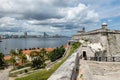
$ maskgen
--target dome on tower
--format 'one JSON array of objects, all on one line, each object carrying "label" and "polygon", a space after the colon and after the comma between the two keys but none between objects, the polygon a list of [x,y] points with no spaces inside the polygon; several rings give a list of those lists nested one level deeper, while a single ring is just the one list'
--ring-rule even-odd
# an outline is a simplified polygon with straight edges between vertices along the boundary
[{"label": "dome on tower", "polygon": [[102,29],[106,29],[107,27],[107,23],[102,23]]},{"label": "dome on tower", "polygon": [[107,25],[107,23],[102,23],[102,25]]}]

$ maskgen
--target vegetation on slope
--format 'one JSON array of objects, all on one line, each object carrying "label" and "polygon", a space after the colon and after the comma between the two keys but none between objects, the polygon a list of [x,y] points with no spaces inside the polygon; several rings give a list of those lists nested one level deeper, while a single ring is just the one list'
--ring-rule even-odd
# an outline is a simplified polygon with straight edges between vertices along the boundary
[{"label": "vegetation on slope", "polygon": [[77,42],[73,44],[72,44],[70,52],[70,56],[81,44],[82,43]]},{"label": "vegetation on slope", "polygon": [[52,67],[50,67],[52,68],[48,70],[44,69],[43,69],[37,72],[35,72],[27,76],[20,78],[15,79],[18,80],[46,80],[59,68],[61,64],[63,64],[70,55],[80,46],[80,43],[76,42],[78,43],[75,43],[72,45],[68,56],[63,58],[60,62],[58,62]]},{"label": "vegetation on slope", "polygon": [[4,54],[0,52],[0,69],[4,69],[5,65],[4,56]]},{"label": "vegetation on slope", "polygon": [[61,46],[59,49],[58,47],[52,51],[49,55],[49,57],[52,62],[55,61],[60,58],[64,55],[65,50],[64,46]]}]

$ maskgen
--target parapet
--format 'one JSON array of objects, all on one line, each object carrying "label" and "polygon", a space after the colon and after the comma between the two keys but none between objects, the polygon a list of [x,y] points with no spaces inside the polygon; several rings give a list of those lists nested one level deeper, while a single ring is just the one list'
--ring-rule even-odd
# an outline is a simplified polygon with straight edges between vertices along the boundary
[{"label": "parapet", "polygon": [[56,73],[52,73],[54,74],[47,80],[75,80],[77,75],[76,73],[76,69],[78,65],[79,61],[78,63],[79,59],[79,55],[78,57],[79,54],[77,52],[73,53],[61,66],[54,72]]}]

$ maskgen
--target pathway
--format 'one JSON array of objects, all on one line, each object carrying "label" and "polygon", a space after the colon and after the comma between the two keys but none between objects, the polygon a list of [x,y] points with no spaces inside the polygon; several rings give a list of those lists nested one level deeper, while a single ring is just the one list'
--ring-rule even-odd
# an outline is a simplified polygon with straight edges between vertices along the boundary
[{"label": "pathway", "polygon": [[120,63],[118,62],[101,62],[91,61],[87,61],[87,62],[89,66],[91,71],[92,71],[94,80],[120,80]]},{"label": "pathway", "polygon": [[3,70],[0,72],[0,80],[8,80],[10,68]]}]

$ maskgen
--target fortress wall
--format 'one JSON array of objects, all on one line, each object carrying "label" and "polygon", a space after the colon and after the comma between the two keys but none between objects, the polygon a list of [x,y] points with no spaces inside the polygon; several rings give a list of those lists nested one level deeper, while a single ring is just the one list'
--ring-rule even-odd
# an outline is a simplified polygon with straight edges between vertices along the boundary
[{"label": "fortress wall", "polygon": [[111,55],[109,56],[113,56],[119,54],[120,54],[120,34],[113,34],[109,33],[107,39],[108,37],[108,43],[109,53],[107,53]]},{"label": "fortress wall", "polygon": [[98,43],[100,40],[101,34],[86,34],[84,35],[77,35],[73,36],[72,40],[73,39],[81,39],[88,40],[93,43]]},{"label": "fortress wall", "polygon": [[76,52],[72,54],[60,67],[52,74],[48,80],[75,80],[77,75],[77,72],[76,71],[79,65],[78,66],[79,62],[79,58],[78,54],[79,56],[78,52]]},{"label": "fortress wall", "polygon": [[94,57],[95,54],[90,47],[86,46],[86,47],[81,46],[78,51],[79,52],[79,56],[81,56],[81,54],[84,55],[82,53],[84,52],[82,51],[86,51],[87,58],[88,57]]},{"label": "fortress wall", "polygon": [[105,51],[103,55],[106,56],[116,56],[114,55],[120,56],[120,34],[118,33],[110,33],[106,34],[102,33],[98,33],[96,34],[81,34],[73,36],[73,39],[81,39],[88,40],[93,43],[101,43],[104,48],[105,48],[106,52]]},{"label": "fortress wall", "polygon": [[116,34],[116,40],[119,47],[120,50],[120,34]]},{"label": "fortress wall", "polygon": [[100,41],[100,36],[102,35],[98,34],[93,34],[95,35],[89,35],[91,36],[87,35],[87,36],[90,41],[90,42],[95,43],[101,42]]},{"label": "fortress wall", "polygon": [[101,43],[103,47],[107,49],[107,45],[108,41],[107,40],[107,36],[101,36],[100,39],[100,43]]}]

